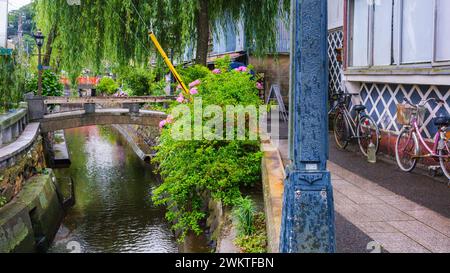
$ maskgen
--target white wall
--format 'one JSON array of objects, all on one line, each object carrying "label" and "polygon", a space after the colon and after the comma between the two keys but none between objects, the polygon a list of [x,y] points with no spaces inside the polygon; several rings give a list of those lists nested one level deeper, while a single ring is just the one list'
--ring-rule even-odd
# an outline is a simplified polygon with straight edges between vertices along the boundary
[{"label": "white wall", "polygon": [[328,30],[344,26],[343,25],[344,19],[344,17],[343,19],[344,9],[344,0],[328,0]]},{"label": "white wall", "polygon": [[0,47],[2,47],[6,48],[7,46],[6,41],[7,43],[7,24],[8,26],[7,17],[8,19],[7,12],[8,0],[0,0]]}]

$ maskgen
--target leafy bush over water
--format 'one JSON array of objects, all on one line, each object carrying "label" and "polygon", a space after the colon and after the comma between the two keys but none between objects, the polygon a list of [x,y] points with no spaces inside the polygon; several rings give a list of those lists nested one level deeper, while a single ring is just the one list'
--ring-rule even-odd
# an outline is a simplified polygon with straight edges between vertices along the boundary
[{"label": "leafy bush over water", "polygon": [[120,75],[119,81],[123,84],[123,88],[131,90],[131,94],[129,95],[136,96],[146,96],[151,95],[151,87],[153,80],[154,82],[155,77],[152,71],[148,69],[144,68],[135,68],[131,67],[124,70],[119,73]]},{"label": "leafy bush over water", "polygon": [[103,77],[99,82],[97,86],[97,90],[102,93],[109,95],[111,95],[115,94],[119,87],[117,83],[114,80],[114,79],[107,77]]},{"label": "leafy bush over water", "polygon": [[[42,95],[45,96],[61,96],[63,95],[63,91],[64,85],[60,82],[60,78],[53,72],[49,70],[45,70],[44,72],[43,70],[42,81]],[[35,75],[34,77],[30,79],[27,83],[27,90],[36,94],[37,94],[38,90],[38,75]]]},{"label": "leafy bush over water", "polygon": [[[240,187],[249,186],[260,180],[261,170],[261,155],[259,141],[230,141],[220,140],[212,141],[200,140],[184,141],[172,139],[169,125],[162,130],[157,155],[154,159],[164,180],[163,184],[154,191],[153,200],[157,205],[166,205],[168,210],[166,216],[168,220],[174,224],[173,229],[179,232],[181,242],[190,230],[198,234],[202,233],[201,224],[207,216],[205,200],[210,194],[214,199],[222,201],[224,205],[231,206],[241,199]],[[200,83],[197,87],[199,93],[194,96],[202,97],[204,107],[211,105],[217,105],[225,109],[226,105],[258,106],[260,102],[256,85],[250,74],[236,71],[222,71],[215,74],[198,65],[181,72],[189,81],[199,77]],[[192,109],[194,103],[186,103]]]}]

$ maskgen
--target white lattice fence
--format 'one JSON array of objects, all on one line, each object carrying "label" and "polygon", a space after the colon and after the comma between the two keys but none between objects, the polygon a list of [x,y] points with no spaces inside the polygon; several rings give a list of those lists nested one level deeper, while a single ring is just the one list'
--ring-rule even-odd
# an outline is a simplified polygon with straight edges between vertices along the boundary
[{"label": "white lattice fence", "polygon": [[443,105],[439,105],[433,102],[426,105],[427,111],[422,129],[423,129],[423,136],[427,138],[432,138],[437,130],[433,122],[434,117],[442,115],[449,115],[450,111],[450,86],[437,86],[415,85],[378,84],[372,83],[362,83],[360,91],[362,103],[367,107],[367,111],[378,124],[381,129],[398,133],[402,127],[396,120],[397,116],[396,109],[396,105],[403,102],[404,97],[409,99],[414,103],[418,103],[429,98],[438,98],[447,102]]},{"label": "white lattice fence", "polygon": [[337,61],[337,55],[336,48],[343,48],[343,33],[342,28],[329,31],[328,36],[328,46],[329,68],[329,92],[332,93],[343,92],[342,77],[343,73],[342,64]]}]

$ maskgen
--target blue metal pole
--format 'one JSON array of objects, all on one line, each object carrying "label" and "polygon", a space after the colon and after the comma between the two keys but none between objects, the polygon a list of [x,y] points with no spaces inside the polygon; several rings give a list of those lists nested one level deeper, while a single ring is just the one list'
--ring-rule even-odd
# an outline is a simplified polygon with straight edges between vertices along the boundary
[{"label": "blue metal pole", "polygon": [[280,246],[280,253],[335,253],[334,200],[330,174],[327,170],[328,150],[328,117],[327,113],[328,87],[327,27],[327,0],[291,0],[291,30],[292,34],[291,59],[291,89],[290,126],[290,157],[292,164],[288,166],[285,184]]}]

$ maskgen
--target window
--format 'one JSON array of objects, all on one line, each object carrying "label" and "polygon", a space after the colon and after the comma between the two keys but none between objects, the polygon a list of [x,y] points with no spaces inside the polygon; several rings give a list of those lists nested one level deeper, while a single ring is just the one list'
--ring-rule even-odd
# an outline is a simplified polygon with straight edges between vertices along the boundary
[{"label": "window", "polygon": [[402,16],[402,63],[408,63],[431,62],[432,58],[433,32],[432,34],[433,18],[433,5],[430,4],[430,0],[409,0],[403,1]]},{"label": "window", "polygon": [[450,61],[450,18],[449,14],[450,8],[450,0],[438,0],[437,16],[436,25],[436,61]]},{"label": "window", "polygon": [[374,8],[374,36],[373,40],[374,44],[374,53],[373,59],[374,65],[390,65],[392,62],[392,38],[391,31],[393,19],[393,4],[391,0],[386,1],[380,1]]},{"label": "window", "polygon": [[368,1],[364,0],[356,0],[354,4],[354,16],[352,28],[353,28],[353,47],[352,45],[353,53],[353,66],[368,66],[368,53],[369,39],[368,34],[369,20],[369,8]]},{"label": "window", "polygon": [[450,65],[450,0],[349,0],[349,37],[349,65],[355,67],[361,67],[422,64],[435,65]]}]

